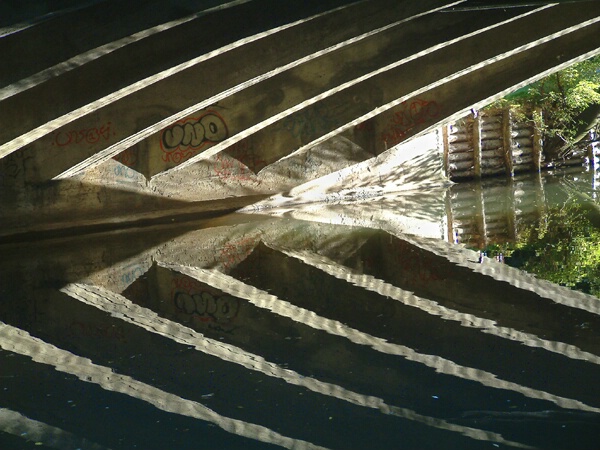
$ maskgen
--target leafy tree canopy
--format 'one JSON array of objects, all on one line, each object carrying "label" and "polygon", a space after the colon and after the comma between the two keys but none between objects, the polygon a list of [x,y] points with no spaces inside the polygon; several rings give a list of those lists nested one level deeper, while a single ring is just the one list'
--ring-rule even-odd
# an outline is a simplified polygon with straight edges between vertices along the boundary
[{"label": "leafy tree canopy", "polygon": [[513,105],[520,107],[528,107],[541,108],[543,113],[544,151],[551,159],[562,156],[561,152],[570,149],[582,139],[590,129],[597,127],[600,117],[600,55],[571,66],[546,77],[509,95],[499,102],[494,103],[493,107]]}]

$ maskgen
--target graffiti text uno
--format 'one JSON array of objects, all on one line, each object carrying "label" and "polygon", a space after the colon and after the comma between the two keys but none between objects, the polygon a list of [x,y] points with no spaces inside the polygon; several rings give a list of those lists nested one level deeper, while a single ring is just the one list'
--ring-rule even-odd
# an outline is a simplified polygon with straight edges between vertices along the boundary
[{"label": "graffiti text uno", "polygon": [[189,118],[163,130],[160,141],[161,148],[164,153],[162,159],[167,162],[173,162],[178,163],[186,160],[204,147],[222,141],[228,137],[228,130],[225,121],[217,112],[208,110],[199,117],[195,118]]}]

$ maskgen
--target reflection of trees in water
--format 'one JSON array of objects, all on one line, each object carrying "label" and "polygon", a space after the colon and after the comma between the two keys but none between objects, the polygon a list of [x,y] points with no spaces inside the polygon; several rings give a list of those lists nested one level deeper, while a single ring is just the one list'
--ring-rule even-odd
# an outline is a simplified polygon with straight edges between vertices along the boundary
[{"label": "reflection of trees in water", "polygon": [[502,254],[506,263],[547,280],[600,297],[600,205],[595,195],[595,173],[567,172],[549,178],[525,177],[518,180],[491,180],[480,183],[463,183],[452,186],[449,192],[447,203],[448,219],[448,239],[457,241],[469,247],[483,251],[491,258]]},{"label": "reflection of trees in water", "polygon": [[505,261],[513,266],[534,274],[538,277],[600,297],[600,230],[598,226],[599,213],[597,209],[587,204],[574,203],[548,210],[540,219],[521,232],[517,241],[504,250],[510,255]]}]

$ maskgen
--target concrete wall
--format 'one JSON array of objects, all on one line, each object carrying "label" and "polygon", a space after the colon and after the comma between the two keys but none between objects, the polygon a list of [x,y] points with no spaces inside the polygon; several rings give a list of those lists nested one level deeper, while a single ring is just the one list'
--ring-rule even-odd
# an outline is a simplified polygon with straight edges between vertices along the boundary
[{"label": "concrete wall", "polygon": [[[433,129],[443,122],[463,115],[472,105],[483,104],[542,75],[599,52],[598,18],[593,11],[565,4],[537,10],[516,8],[510,11],[436,12],[446,1],[402,2],[382,0],[357,3],[276,29],[268,19],[261,23],[266,34],[246,36],[260,29],[237,30],[247,38],[234,43],[235,35],[220,36],[230,43],[200,57],[176,56],[190,64],[170,66],[174,71],[158,75],[163,60],[128,79],[128,69],[114,79],[128,87],[124,92],[78,109],[93,99],[66,95],[71,86],[65,74],[4,98],[0,171],[2,228],[5,235],[38,226],[60,228],[66,221],[115,222],[117,214],[164,216],[197,202],[224,200],[222,210],[253,203],[249,196],[281,194],[299,186],[297,202],[329,195],[341,187],[331,180],[342,178],[372,195],[388,186],[398,190],[424,183],[439,184],[438,167],[424,147],[419,165],[386,153],[400,143]],[[139,45],[150,51],[164,39],[167,46],[188,35],[192,27],[203,27],[219,14],[231,18],[245,10],[239,5],[205,14],[161,32],[119,48],[121,59]],[[94,91],[94,78],[115,71],[116,51],[81,66],[84,91]],[[36,90],[66,98],[61,107],[75,115],[62,117],[51,101],[41,100],[40,113],[30,114],[31,102],[24,100]],[[285,16],[288,21],[299,12],[290,5]],[[343,197],[357,193],[344,187],[337,195]],[[411,164],[412,175],[407,175],[399,164]],[[151,75],[141,84],[131,84],[135,78]],[[371,166],[376,167],[377,177],[369,173]],[[330,3],[315,8],[332,8]],[[257,9],[260,2],[249,2]]]}]

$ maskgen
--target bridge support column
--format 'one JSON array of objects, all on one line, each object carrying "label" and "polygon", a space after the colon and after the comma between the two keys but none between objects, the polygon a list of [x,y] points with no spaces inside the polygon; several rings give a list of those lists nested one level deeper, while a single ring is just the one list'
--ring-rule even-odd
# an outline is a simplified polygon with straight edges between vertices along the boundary
[{"label": "bridge support column", "polygon": [[474,174],[475,178],[481,178],[482,172],[481,168],[482,158],[481,130],[481,122],[480,115],[476,112],[472,114],[473,120],[472,124],[473,128],[472,135],[473,148],[474,168]]},{"label": "bridge support column", "polygon": [[504,152],[504,160],[507,177],[508,176],[512,177],[514,174],[513,159],[512,144],[512,135],[511,137],[512,129],[511,123],[512,121],[512,113],[509,107],[503,110],[502,119],[502,136]]}]

